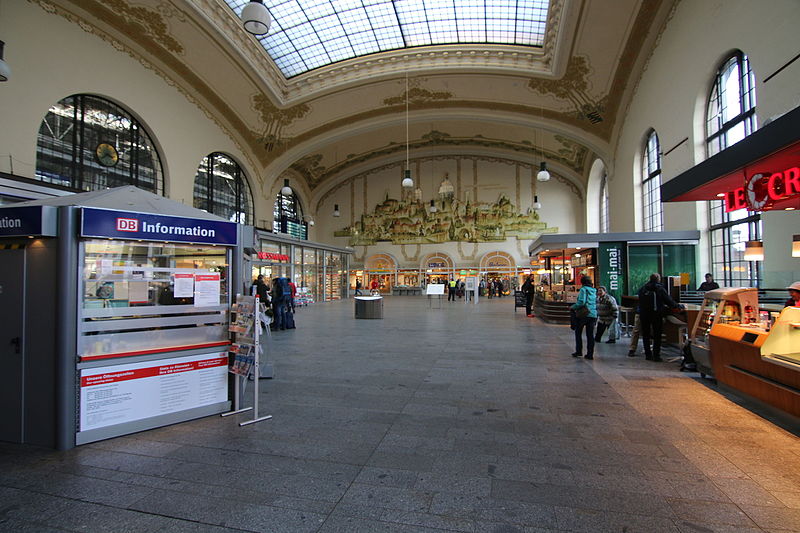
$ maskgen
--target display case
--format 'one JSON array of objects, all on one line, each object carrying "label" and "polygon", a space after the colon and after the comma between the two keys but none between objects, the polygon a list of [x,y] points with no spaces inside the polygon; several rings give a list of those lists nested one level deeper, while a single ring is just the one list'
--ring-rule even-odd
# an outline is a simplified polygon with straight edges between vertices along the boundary
[{"label": "display case", "polygon": [[757,325],[760,317],[758,310],[758,293],[756,288],[720,288],[705,293],[703,302],[695,320],[689,335],[692,355],[697,363],[698,370],[703,377],[714,374],[711,356],[710,336],[713,327],[718,324],[748,324]]}]

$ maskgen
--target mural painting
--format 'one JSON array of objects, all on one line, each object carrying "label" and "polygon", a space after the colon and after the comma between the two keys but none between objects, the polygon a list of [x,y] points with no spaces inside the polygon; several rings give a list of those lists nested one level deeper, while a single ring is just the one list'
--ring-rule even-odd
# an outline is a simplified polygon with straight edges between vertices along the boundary
[{"label": "mural painting", "polygon": [[424,204],[420,190],[406,192],[401,200],[393,199],[388,197],[371,212],[363,214],[353,225],[334,232],[335,237],[349,237],[349,246],[371,245],[383,241],[399,244],[435,244],[449,242],[502,242],[511,237],[523,240],[533,240],[543,233],[558,233],[558,227],[547,227],[546,223],[540,221],[538,213],[532,210],[525,214],[517,213],[509,199],[503,194],[495,203],[462,201],[455,198],[449,181],[446,177],[439,189],[438,199]]}]

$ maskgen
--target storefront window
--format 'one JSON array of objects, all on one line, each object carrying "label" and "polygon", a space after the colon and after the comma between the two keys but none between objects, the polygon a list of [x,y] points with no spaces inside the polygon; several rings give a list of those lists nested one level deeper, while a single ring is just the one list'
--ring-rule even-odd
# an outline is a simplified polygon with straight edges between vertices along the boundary
[{"label": "storefront window", "polygon": [[81,289],[82,298],[78,352],[81,357],[115,354],[131,355],[148,350],[185,348],[227,342],[228,263],[230,258],[226,248],[218,246],[136,242],[115,240],[88,240],[83,243],[84,262]]},{"label": "storefront window", "polygon": [[698,284],[695,277],[696,267],[696,247],[693,245],[671,245],[665,244],[663,247],[663,274],[665,277],[670,276],[678,276],[685,273],[689,275],[689,288],[694,289]]},{"label": "storefront window", "polygon": [[660,272],[660,245],[643,245],[641,246],[630,246],[628,250],[629,268],[629,290],[631,294],[637,294],[639,290],[644,284],[648,282],[651,274]]}]

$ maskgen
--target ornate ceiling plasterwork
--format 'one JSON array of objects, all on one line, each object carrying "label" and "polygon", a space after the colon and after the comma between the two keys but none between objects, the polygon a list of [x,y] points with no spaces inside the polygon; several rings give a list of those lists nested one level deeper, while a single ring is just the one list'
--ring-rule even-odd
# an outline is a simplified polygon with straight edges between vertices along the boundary
[{"label": "ornate ceiling plasterwork", "polygon": [[282,137],[284,128],[291,124],[295,121],[304,117],[310,112],[311,108],[305,104],[299,104],[286,109],[279,109],[263,94],[253,96],[253,108],[259,115],[260,120],[264,125],[263,133],[255,132],[251,132],[251,135],[256,138],[266,152],[271,152],[278,146],[287,144],[289,140]]},{"label": "ornate ceiling plasterwork", "polygon": [[[580,176],[585,173],[590,150],[578,143],[559,134],[554,137],[562,146],[556,151],[544,151],[528,140],[514,141],[487,138],[480,135],[468,137],[457,137],[440,131],[432,130],[419,139],[409,140],[408,146],[415,150],[434,147],[476,147],[521,153],[524,157],[532,162],[545,158],[550,161],[560,163]],[[360,154],[348,154],[345,159],[328,167],[321,165],[323,158],[322,154],[311,154],[302,158],[289,167],[303,176],[312,190],[329,179],[340,174],[357,165],[403,152],[406,148],[405,142],[390,142],[389,144]]]}]

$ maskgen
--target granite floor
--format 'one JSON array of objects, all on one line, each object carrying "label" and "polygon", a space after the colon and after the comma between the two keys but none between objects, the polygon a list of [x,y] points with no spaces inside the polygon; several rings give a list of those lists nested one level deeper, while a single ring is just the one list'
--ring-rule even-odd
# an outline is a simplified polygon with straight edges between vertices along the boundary
[{"label": "granite floor", "polygon": [[595,361],[572,358],[571,330],[514,312],[512,299],[481,300],[479,306],[442,302],[442,309],[431,309],[423,297],[386,297],[383,320],[354,320],[352,301],[321,304],[297,310],[297,330],[275,332],[268,343],[276,377],[262,381],[261,410],[274,418],[245,428],[236,424],[250,415],[206,418],[60,452],[0,443],[0,531],[181,532],[496,532],[771,532],[800,531],[800,441],[795,428],[775,425],[734,402],[696,374],[679,373],[677,362],[653,363],[626,357],[627,344],[598,344]]}]

